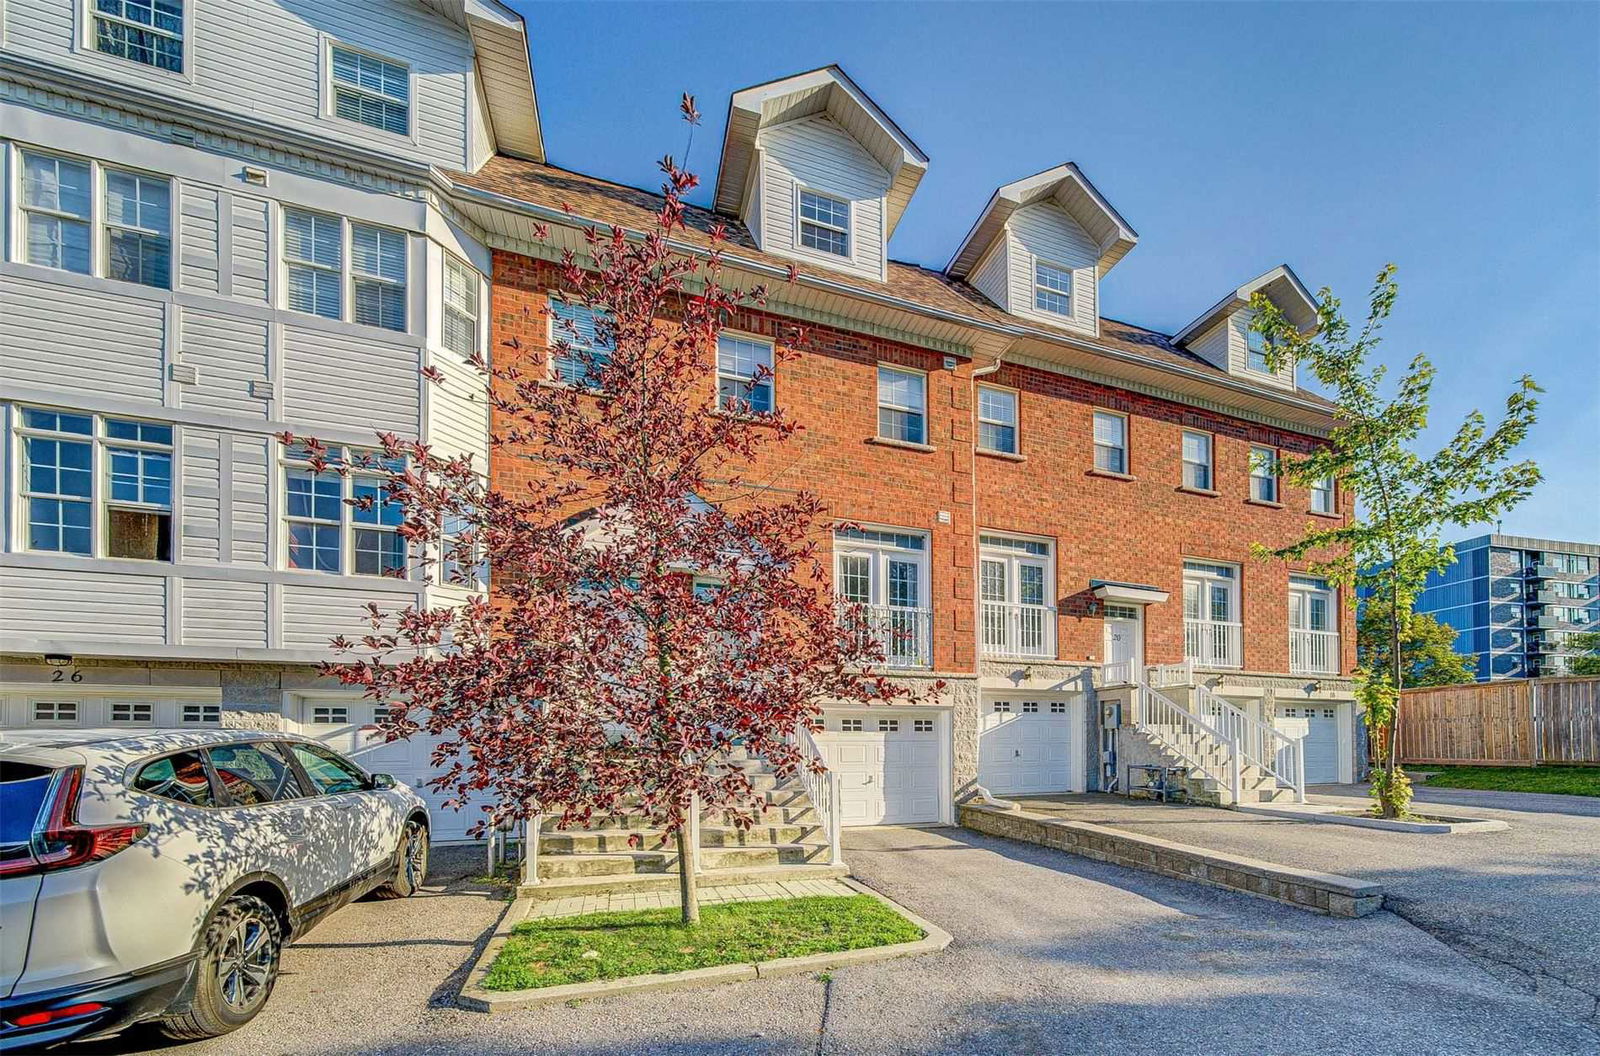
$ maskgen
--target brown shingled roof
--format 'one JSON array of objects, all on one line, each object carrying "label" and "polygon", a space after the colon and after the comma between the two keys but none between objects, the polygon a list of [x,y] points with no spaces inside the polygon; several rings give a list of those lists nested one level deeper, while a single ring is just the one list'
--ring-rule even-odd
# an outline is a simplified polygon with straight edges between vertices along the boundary
[{"label": "brown shingled roof", "polygon": [[[1004,312],[973,287],[926,267],[890,260],[885,282],[854,275],[845,276],[829,269],[764,253],[741,221],[689,204],[685,210],[685,229],[678,238],[709,251],[714,245],[709,231],[719,222],[725,228],[725,248],[740,256],[783,270],[793,265],[800,274],[896,298],[989,324],[1020,326],[1137,355],[1157,365],[1172,365],[1229,375],[1202,358],[1172,344],[1170,336],[1116,320],[1102,318],[1099,339]],[[650,230],[663,199],[661,195],[546,164],[497,154],[474,173],[450,173],[451,182],[552,209],[570,211],[575,217],[636,230]],[[1301,389],[1297,396],[1333,407],[1319,396]]]}]

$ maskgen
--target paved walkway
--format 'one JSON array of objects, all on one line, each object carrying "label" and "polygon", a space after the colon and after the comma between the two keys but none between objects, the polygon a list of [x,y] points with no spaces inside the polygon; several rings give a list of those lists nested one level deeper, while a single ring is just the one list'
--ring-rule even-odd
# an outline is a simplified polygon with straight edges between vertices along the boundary
[{"label": "paved walkway", "polygon": [[1398,1051],[1413,1056],[1595,1056],[1600,1034],[1519,992],[1392,913],[1342,921],[955,829],[885,829],[847,831],[846,858],[865,882],[950,931],[956,940],[944,954],[838,969],[824,977],[801,976],[672,993],[639,994],[486,1017],[446,1003],[504,907],[503,894],[466,879],[482,870],[478,851],[450,870],[442,850],[436,877],[422,897],[347,906],[286,953],[284,975],[263,1015],[235,1035],[177,1047],[137,1037],[56,1050],[61,1056],[153,1050],[174,1056],[270,1053],[274,1056],[546,1056],[888,1056],[894,1054],[945,1056],[1116,1056],[1155,1051],[1172,1056],[1360,1056]]},{"label": "paved walkway", "polygon": [[[1021,801],[1027,807],[1211,849],[1380,882],[1386,887],[1388,908],[1471,957],[1483,968],[1586,1021],[1600,1025],[1600,798],[1418,788],[1416,799],[1423,813],[1428,804],[1454,815],[1500,819],[1510,824],[1506,831],[1447,834],[1412,834],[1251,815],[1240,812],[1099,795],[1037,797]],[[1310,790],[1311,801],[1360,807],[1369,803],[1363,786],[1317,786]]]},{"label": "paved walkway", "polygon": [[[593,913],[679,907],[680,901],[678,890],[668,891],[618,892],[553,899],[531,903],[527,919],[573,916]],[[698,890],[701,905],[746,901],[757,901],[797,897],[826,896],[850,897],[858,893],[837,879],[808,880],[705,887]]]}]

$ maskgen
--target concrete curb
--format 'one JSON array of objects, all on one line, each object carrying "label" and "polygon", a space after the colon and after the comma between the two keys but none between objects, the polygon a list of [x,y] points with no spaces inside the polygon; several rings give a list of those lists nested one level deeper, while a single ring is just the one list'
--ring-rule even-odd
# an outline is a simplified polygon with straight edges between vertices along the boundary
[{"label": "concrete curb", "polygon": [[951,935],[884,896],[847,877],[842,881],[858,893],[871,895],[925,932],[923,939],[887,946],[864,948],[758,962],[730,964],[670,974],[657,974],[513,991],[488,991],[481,984],[515,926],[529,918],[536,899],[518,898],[503,915],[491,939],[469,973],[455,1000],[458,1007],[490,1014],[503,1013],[548,1004],[642,992],[690,988],[811,973],[858,964],[940,952],[952,942]]},{"label": "concrete curb", "polygon": [[963,804],[960,823],[971,831],[1027,842],[1109,863],[1276,901],[1304,910],[1342,917],[1361,917],[1381,909],[1385,891],[1381,884],[1341,875],[1320,873],[1175,842],[1089,822],[1073,821],[1023,810],[1003,811]]},{"label": "concrete curb", "polygon": [[1418,834],[1443,834],[1502,831],[1510,829],[1510,824],[1502,820],[1441,817],[1428,821],[1412,821],[1362,817],[1336,813],[1338,808],[1333,810],[1297,807],[1236,806],[1235,810],[1245,813],[1303,821]]}]

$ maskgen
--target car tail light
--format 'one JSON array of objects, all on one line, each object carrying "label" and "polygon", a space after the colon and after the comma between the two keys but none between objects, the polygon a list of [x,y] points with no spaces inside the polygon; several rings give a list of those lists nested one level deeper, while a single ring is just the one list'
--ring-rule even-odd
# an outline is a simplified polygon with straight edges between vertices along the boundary
[{"label": "car tail light", "polygon": [[0,862],[0,876],[15,876],[63,870],[106,859],[130,846],[148,833],[149,827],[143,824],[96,826],[81,826],[76,823],[76,812],[83,781],[82,767],[71,767],[60,771],[43,814],[43,820],[35,830],[27,857]]},{"label": "car tail light", "polygon": [[93,1014],[107,1009],[107,1005],[91,1002],[86,1002],[55,1009],[40,1010],[15,1017],[9,1022],[16,1027],[32,1027]]}]

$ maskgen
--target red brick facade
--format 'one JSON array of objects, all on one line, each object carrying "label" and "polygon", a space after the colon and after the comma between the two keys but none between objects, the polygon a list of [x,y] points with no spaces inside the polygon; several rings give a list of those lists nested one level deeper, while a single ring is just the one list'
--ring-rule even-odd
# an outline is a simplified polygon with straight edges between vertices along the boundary
[{"label": "red brick facade", "polygon": [[[1307,450],[1313,439],[1039,369],[1007,365],[980,380],[1019,389],[1019,460],[974,452],[974,362],[899,342],[808,323],[804,352],[780,366],[774,384],[776,402],[804,427],[788,444],[769,447],[745,478],[818,493],[834,519],[925,532],[929,539],[934,670],[959,674],[977,671],[975,559],[978,529],[1042,535],[1055,543],[1059,659],[1070,662],[1101,659],[1102,623],[1088,589],[1091,578],[1145,583],[1173,592],[1169,602],[1148,609],[1145,656],[1151,664],[1182,659],[1181,568],[1186,557],[1241,565],[1246,670],[1288,671],[1287,569],[1249,556],[1249,543],[1281,544],[1295,537],[1310,519],[1305,493],[1286,488],[1281,508],[1248,503],[1248,446],[1265,443],[1290,451]],[[547,350],[546,291],[560,283],[554,265],[497,250],[492,276],[492,347],[503,362],[511,342],[542,358]],[[878,441],[876,387],[879,362],[927,372],[927,450]],[[1129,414],[1130,480],[1093,474],[1092,413],[1097,406]],[[1181,491],[1180,431],[1186,427],[1215,433],[1216,497]],[[770,337],[795,322],[751,310],[730,323],[729,330]],[[497,485],[510,485],[528,464],[500,457],[492,467]],[[1353,616],[1340,610],[1345,671],[1354,663]]]}]

